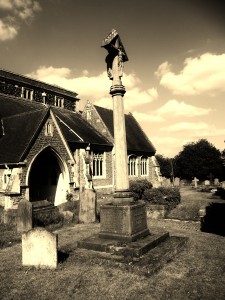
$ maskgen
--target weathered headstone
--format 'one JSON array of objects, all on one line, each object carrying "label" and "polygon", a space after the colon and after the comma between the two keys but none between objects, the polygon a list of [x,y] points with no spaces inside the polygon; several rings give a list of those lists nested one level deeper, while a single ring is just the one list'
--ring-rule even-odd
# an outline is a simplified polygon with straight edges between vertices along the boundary
[{"label": "weathered headstone", "polygon": [[225,182],[224,180],[221,184],[221,186],[224,190],[225,188]]},{"label": "weathered headstone", "polygon": [[209,186],[210,185],[210,181],[209,180],[205,180],[204,182],[205,186]]},{"label": "weathered headstone", "polygon": [[55,269],[57,266],[58,258],[57,260],[58,242],[58,235],[49,232],[43,228],[37,227],[27,232],[22,234],[22,266],[32,266],[38,268],[46,268]]},{"label": "weathered headstone", "polygon": [[219,185],[219,180],[220,179],[216,178],[214,180],[214,185]]},{"label": "weathered headstone", "polygon": [[79,222],[84,223],[92,223],[96,221],[96,193],[91,189],[84,189],[84,190],[80,192],[80,203],[79,218]]},{"label": "weathered headstone", "polygon": [[193,184],[194,182],[194,187],[197,188],[198,186],[199,178],[198,180],[195,176],[193,181],[192,179]]},{"label": "weathered headstone", "polygon": [[26,232],[33,228],[33,214],[32,205],[29,201],[23,200],[18,204],[17,215],[17,231],[20,232]]},{"label": "weathered headstone", "polygon": [[174,186],[180,186],[180,178],[176,177],[174,181]]}]

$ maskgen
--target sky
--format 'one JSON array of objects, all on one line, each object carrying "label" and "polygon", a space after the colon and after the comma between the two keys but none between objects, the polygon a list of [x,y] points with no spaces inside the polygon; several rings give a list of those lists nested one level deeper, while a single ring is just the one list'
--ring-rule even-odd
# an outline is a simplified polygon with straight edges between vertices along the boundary
[{"label": "sky", "polygon": [[118,32],[128,55],[129,61],[125,62],[122,82],[126,89],[124,100],[125,111],[133,114],[157,150],[157,154],[172,158],[180,152],[185,144],[197,141],[202,138],[206,139],[221,151],[225,149],[225,106],[224,102],[225,82],[225,20],[222,0],[112,0],[0,0],[0,68],[24,75],[74,91],[78,94],[80,111],[88,100],[97,105],[112,109],[112,99],[108,92],[112,83],[107,76],[105,60],[107,52],[101,45],[103,38],[114,28]]}]

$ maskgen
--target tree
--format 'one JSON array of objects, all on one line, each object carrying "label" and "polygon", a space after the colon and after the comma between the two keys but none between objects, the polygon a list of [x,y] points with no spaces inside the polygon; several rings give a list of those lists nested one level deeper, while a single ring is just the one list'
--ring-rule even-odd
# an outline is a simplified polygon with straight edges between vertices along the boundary
[{"label": "tree", "polygon": [[176,175],[177,175],[183,179],[188,179],[190,180],[196,177],[201,180],[205,180],[207,179],[211,180],[214,178],[222,178],[223,174],[223,167],[221,155],[220,150],[216,149],[214,145],[210,143],[205,139],[201,139],[196,142],[194,142],[184,145],[183,149],[175,158],[175,171]]},{"label": "tree", "polygon": [[163,177],[170,178],[173,172],[172,171],[172,162],[170,158],[167,158],[162,155],[158,154],[157,153],[156,158],[159,164],[161,173]]}]

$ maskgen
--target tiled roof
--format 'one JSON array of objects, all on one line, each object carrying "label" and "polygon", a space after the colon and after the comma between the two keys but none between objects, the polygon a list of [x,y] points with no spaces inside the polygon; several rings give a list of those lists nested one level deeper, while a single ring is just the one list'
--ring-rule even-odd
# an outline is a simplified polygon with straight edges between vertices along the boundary
[{"label": "tiled roof", "polygon": [[[0,94],[0,122],[1,120],[0,129],[0,164],[9,163],[17,163],[23,161],[25,158],[26,151],[30,145],[32,140],[39,131],[45,118],[49,112],[49,107],[33,101],[20,99],[6,95]],[[83,144],[88,144],[106,146],[112,147],[112,144],[103,136],[98,132],[82,117],[80,113],[75,112],[60,108],[52,107],[51,108],[56,118],[64,137],[69,145],[76,143]]]},{"label": "tiled roof", "polygon": [[[125,114],[125,123],[126,131],[127,147],[128,151],[134,152],[138,152],[155,154],[156,150],[153,145],[144,132],[132,114]],[[112,137],[114,137],[113,118],[113,111],[109,109],[104,108],[94,105],[96,106],[94,106],[100,116],[107,127]]]},{"label": "tiled roof", "polygon": [[28,100],[21,98],[19,99],[13,96],[8,95],[0,93],[0,119],[4,117],[7,117],[15,115],[22,113],[31,111],[38,110],[42,107],[44,108],[46,106],[43,104],[41,104],[37,102]]},{"label": "tiled roof", "polygon": [[80,113],[53,107],[53,111],[55,115],[65,138],[69,143],[86,143],[110,146],[112,146],[112,144],[92,126],[84,119]]},{"label": "tiled roof", "polygon": [[45,108],[40,110],[37,110],[23,113],[5,118],[2,119],[4,128],[5,135],[0,138],[0,163],[17,163],[23,161],[25,153],[32,140],[39,128],[39,127],[47,113],[49,109]]}]

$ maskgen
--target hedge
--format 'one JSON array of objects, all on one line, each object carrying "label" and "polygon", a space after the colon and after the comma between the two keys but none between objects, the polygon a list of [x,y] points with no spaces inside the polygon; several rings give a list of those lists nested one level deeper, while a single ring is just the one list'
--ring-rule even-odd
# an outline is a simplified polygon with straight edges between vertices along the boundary
[{"label": "hedge", "polygon": [[148,180],[144,179],[141,179],[137,180],[130,180],[129,184],[130,186],[130,190],[133,194],[134,200],[139,200],[143,198],[144,191],[152,188],[152,185]]},{"label": "hedge", "polygon": [[147,204],[155,204],[166,205],[169,211],[175,207],[180,203],[180,199],[181,199],[180,195],[179,188],[169,187],[160,187],[158,188],[146,189],[143,194],[142,200],[143,199],[146,203]]}]

